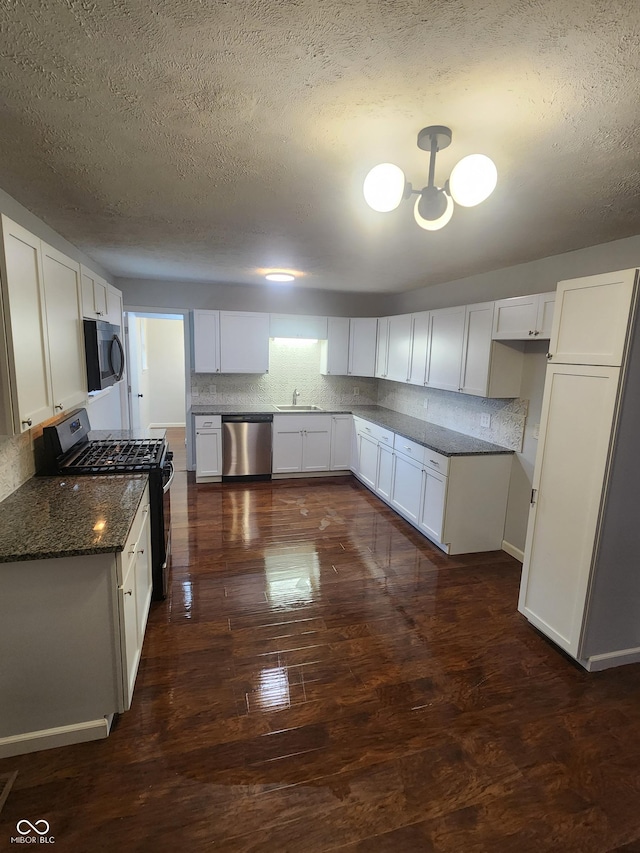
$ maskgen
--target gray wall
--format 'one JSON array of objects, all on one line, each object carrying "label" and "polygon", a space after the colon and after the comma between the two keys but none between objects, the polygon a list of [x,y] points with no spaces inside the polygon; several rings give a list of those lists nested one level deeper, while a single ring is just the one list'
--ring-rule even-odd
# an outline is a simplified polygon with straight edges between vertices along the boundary
[{"label": "gray wall", "polygon": [[385,316],[390,313],[396,313],[392,310],[393,296],[382,294],[359,294],[336,291],[323,291],[287,286],[276,286],[265,283],[265,287],[259,286],[205,283],[197,282],[117,278],[114,285],[122,290],[125,309],[160,308],[170,311],[182,309],[207,309],[238,310],[288,314],[353,317],[358,316]]}]

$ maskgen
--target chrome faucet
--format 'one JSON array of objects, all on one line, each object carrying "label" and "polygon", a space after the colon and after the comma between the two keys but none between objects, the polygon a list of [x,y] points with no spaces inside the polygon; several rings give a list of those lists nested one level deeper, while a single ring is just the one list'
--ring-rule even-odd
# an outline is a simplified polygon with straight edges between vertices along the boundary
[{"label": "chrome faucet", "polygon": [[293,392],[293,397],[292,401],[294,406],[297,405],[297,399],[300,395],[300,393],[296,388]]}]

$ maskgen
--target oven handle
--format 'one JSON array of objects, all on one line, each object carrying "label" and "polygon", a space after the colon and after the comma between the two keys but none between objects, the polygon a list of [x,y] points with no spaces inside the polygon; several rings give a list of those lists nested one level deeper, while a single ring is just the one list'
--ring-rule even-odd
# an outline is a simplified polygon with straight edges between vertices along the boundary
[{"label": "oven handle", "polygon": [[163,487],[163,494],[166,494],[169,490],[173,481],[175,474],[175,470],[173,462],[169,460],[168,464],[171,469],[171,473],[169,479]]}]

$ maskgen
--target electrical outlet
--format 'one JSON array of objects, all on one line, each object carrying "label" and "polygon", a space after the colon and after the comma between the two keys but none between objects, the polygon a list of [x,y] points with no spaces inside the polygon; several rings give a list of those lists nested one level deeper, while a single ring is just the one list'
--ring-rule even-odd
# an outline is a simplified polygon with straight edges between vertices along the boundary
[{"label": "electrical outlet", "polygon": [[534,424],[533,429],[533,439],[538,440],[539,438],[539,434],[540,424],[536,423],[538,424]]},{"label": "electrical outlet", "polygon": [[200,396],[199,391],[197,388],[192,388],[191,391],[191,395],[194,399],[195,398]]},{"label": "electrical outlet", "polygon": [[210,385],[209,390],[211,394],[216,394],[217,392],[217,387],[214,383],[213,385]]},{"label": "electrical outlet", "polygon": [[359,396],[359,388],[358,386],[354,386],[353,389],[353,396]]},{"label": "electrical outlet", "polygon": [[427,410],[428,408],[428,399],[424,399],[423,404],[424,409]]},{"label": "electrical outlet", "polygon": [[491,415],[487,413],[482,413],[480,416],[480,423],[481,427],[488,428],[491,426]]}]

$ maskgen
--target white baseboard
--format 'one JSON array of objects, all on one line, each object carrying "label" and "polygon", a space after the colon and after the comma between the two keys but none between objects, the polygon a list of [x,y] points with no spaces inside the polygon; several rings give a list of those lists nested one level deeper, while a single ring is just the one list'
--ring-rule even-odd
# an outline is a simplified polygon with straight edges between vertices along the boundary
[{"label": "white baseboard", "polygon": [[0,738],[0,758],[9,757],[61,746],[85,742],[108,737],[110,725],[108,719],[102,718],[97,720],[49,729],[34,731],[8,737]]},{"label": "white baseboard", "polygon": [[510,543],[503,539],[502,544],[502,549],[511,556],[518,560],[520,563],[524,563],[524,552]]},{"label": "white baseboard", "polygon": [[636,663],[640,661],[640,648],[637,647],[604,654],[591,656],[590,658],[583,660],[579,659],[579,662],[589,671],[595,672],[632,663]]}]

